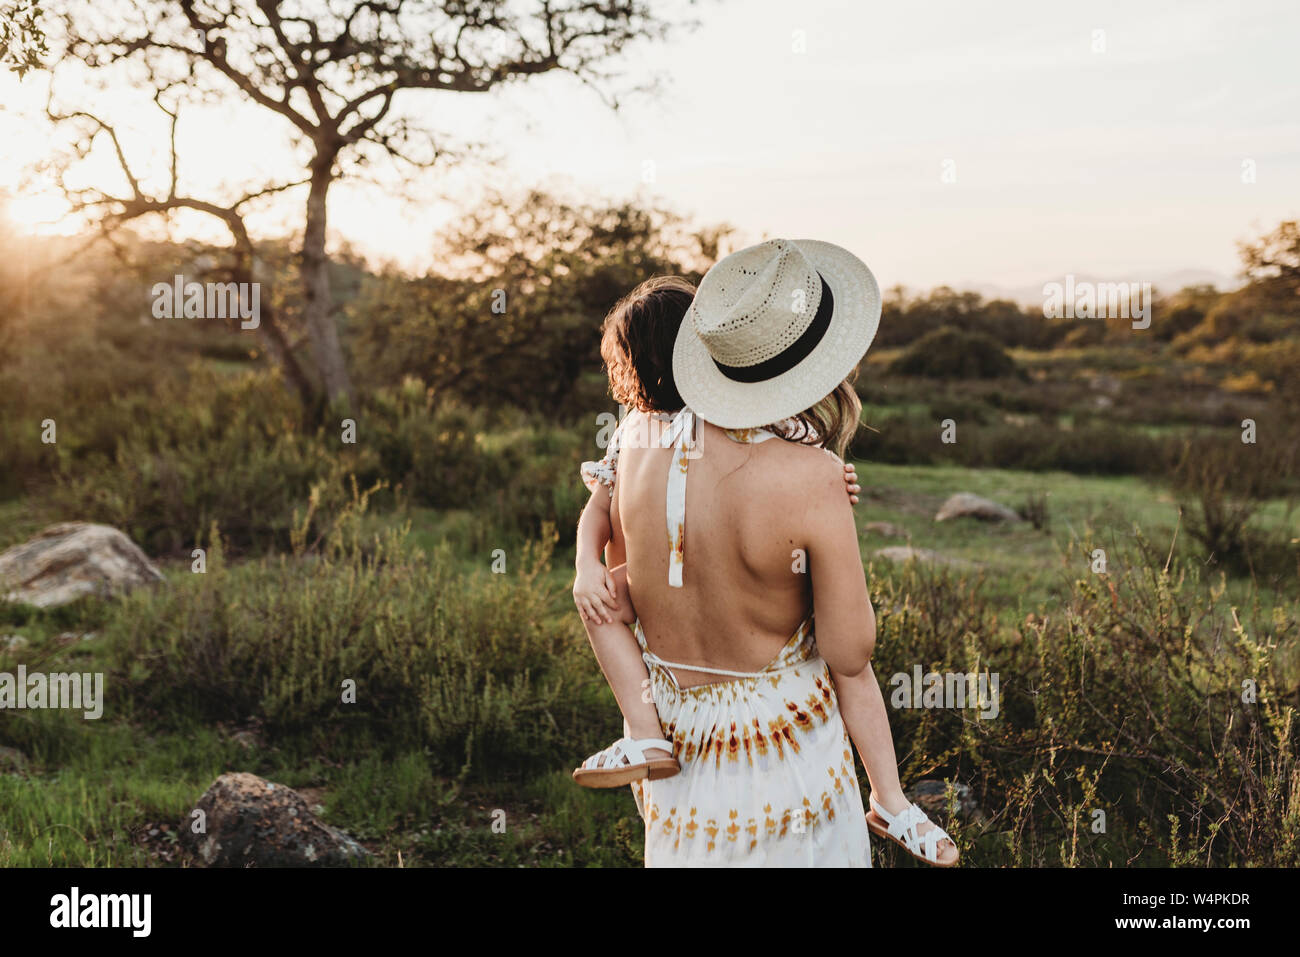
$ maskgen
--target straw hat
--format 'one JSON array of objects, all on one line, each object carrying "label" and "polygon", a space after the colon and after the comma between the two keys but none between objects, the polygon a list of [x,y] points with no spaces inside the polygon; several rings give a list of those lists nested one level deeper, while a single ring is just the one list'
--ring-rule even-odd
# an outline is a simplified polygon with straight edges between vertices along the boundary
[{"label": "straw hat", "polygon": [[715,264],[704,276],[674,345],[673,371],[677,387],[687,405],[703,419],[723,428],[750,428],[772,424],[808,409],[831,393],[856,366],[874,339],[882,309],[878,284],[868,267],[846,249],[822,241],[774,239],[733,253]]}]

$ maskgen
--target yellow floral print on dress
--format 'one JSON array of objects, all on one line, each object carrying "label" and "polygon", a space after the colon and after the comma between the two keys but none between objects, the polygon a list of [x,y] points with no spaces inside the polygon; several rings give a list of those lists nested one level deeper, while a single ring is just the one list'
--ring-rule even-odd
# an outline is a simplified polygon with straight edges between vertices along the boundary
[{"label": "yellow floral print on dress", "polygon": [[[817,651],[811,620],[804,622],[767,667],[754,675],[682,689],[659,658],[650,653],[639,622],[634,630],[649,667],[654,702],[683,773],[671,778],[637,781],[631,788],[646,822],[645,866],[870,866],[869,835],[866,829],[861,794],[829,670]],[[688,815],[663,817],[661,807],[689,808]],[[767,679],[779,674],[778,684]]]}]

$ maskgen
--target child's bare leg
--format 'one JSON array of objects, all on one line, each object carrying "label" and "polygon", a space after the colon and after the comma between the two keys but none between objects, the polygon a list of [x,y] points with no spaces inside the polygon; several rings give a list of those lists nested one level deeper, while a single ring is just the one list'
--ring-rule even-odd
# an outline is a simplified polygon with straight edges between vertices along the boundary
[{"label": "child's bare leg", "polygon": [[[584,621],[586,631],[596,657],[626,721],[631,737],[635,739],[654,739],[664,737],[656,707],[648,691],[649,673],[634,633],[629,626],[636,618],[627,591],[625,566],[611,570],[617,586],[618,605],[613,623]],[[646,754],[650,758],[671,757],[669,753],[659,749],[647,749]]]},{"label": "child's bare leg", "polygon": [[901,787],[886,705],[869,661],[867,666],[855,676],[850,677],[832,672],[842,717],[866,770],[872,793],[891,814],[900,812],[908,803]]},{"label": "child's bare leg", "polygon": [[[901,813],[909,804],[901,786],[889,722],[888,713],[880,687],[869,661],[865,668],[855,676],[846,676],[832,672],[842,718],[867,772],[872,796],[891,816]],[[946,862],[957,858],[956,845],[942,841],[937,848],[940,861]],[[918,827],[918,833],[923,834],[935,825],[928,822]]]}]

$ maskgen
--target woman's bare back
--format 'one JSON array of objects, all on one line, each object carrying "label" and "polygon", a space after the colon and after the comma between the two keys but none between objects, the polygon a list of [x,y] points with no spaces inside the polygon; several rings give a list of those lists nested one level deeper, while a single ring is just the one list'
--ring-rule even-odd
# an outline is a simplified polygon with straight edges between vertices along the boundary
[{"label": "woman's bare back", "polygon": [[[625,549],[629,594],[651,650],[666,660],[733,671],[756,672],[773,659],[811,612],[812,598],[805,535],[808,485],[814,472],[826,472],[826,454],[820,450],[780,440],[757,443],[738,442],[711,424],[700,421],[696,448],[688,463],[682,588],[669,586],[669,540],[666,518],[667,478],[675,450],[658,448],[652,421],[649,441],[622,450],[611,515],[616,549]],[[687,687],[715,680],[706,674],[674,670],[680,686]]]}]

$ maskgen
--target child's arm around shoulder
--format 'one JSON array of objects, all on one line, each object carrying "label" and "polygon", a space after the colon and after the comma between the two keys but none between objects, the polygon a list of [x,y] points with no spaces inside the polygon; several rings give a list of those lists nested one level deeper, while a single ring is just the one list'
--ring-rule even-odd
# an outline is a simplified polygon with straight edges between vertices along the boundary
[{"label": "child's arm around shoulder", "polygon": [[583,462],[580,471],[583,482],[591,491],[591,496],[579,520],[576,543],[574,600],[582,618],[593,623],[613,621],[617,599],[615,583],[601,558],[612,537],[611,502],[626,419],[611,434],[603,457],[598,461]]}]

